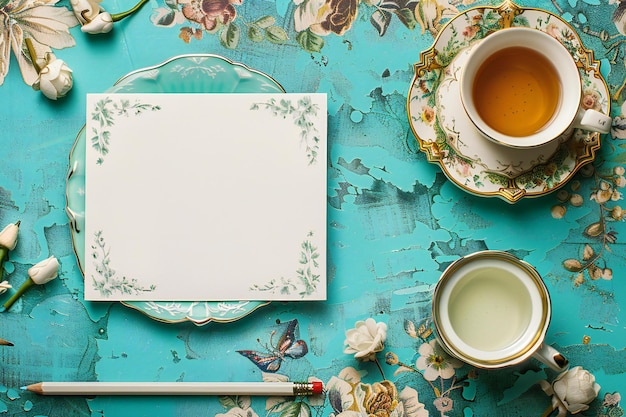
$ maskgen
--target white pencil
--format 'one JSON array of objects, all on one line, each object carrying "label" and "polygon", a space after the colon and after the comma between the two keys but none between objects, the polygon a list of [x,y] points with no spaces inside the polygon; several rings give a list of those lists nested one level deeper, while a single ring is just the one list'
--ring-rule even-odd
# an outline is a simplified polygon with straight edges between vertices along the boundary
[{"label": "white pencil", "polygon": [[322,394],[323,386],[321,382],[315,381],[313,382],[198,382],[41,382],[23,387],[21,388],[41,395],[69,395],[84,396],[107,395],[239,395],[262,396],[297,396]]}]

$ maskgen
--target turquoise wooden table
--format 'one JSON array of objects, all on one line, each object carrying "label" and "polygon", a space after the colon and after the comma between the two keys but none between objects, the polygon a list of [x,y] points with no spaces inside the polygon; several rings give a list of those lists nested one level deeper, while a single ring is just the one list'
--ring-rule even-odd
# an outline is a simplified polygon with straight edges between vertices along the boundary
[{"label": "turquoise wooden table", "polygon": [[[563,415],[574,410],[585,416],[622,416],[621,392],[626,384],[626,269],[623,213],[626,158],[625,57],[625,3],[614,0],[533,0],[510,3],[438,0],[238,0],[150,1],[104,34],[83,33],[68,1],[0,0],[0,229],[19,222],[19,236],[3,266],[7,290],[0,298],[3,303],[27,280],[29,268],[52,255],[60,261],[59,278],[30,288],[0,317],[0,415],[31,416],[309,416],[524,416]],[[74,251],[75,219],[66,212],[70,156],[85,120],[86,94],[106,92],[126,74],[154,66],[163,69],[173,56],[211,54],[226,58],[226,68],[243,64],[272,78],[286,91],[328,93],[328,301],[168,306],[85,302],[83,277]],[[565,150],[516,175],[485,174],[477,158],[461,158],[446,136],[420,137],[421,127],[440,119],[431,101],[441,72],[465,47],[507,24],[537,27],[574,46],[580,41],[587,51],[586,74],[598,82],[585,85],[585,105],[611,113],[612,131],[602,136],[582,133]],[[544,278],[552,297],[553,315],[546,341],[569,358],[572,370],[563,376],[532,360],[508,369],[487,371],[463,365],[440,352],[430,321],[430,297],[441,272],[458,257],[484,249],[505,250],[534,265]],[[320,398],[234,397],[43,397],[20,388],[39,381],[301,381],[311,378],[325,382],[326,395]],[[53,101],[31,87],[38,73],[13,51],[24,36],[34,39],[34,54],[51,51],[72,70],[73,86],[66,96]],[[368,318],[384,340],[362,361],[345,345],[346,333]],[[216,145],[228,137],[228,127],[198,123]],[[104,0],[100,5],[113,15],[134,7],[131,0]],[[271,369],[237,352],[247,350],[272,358]],[[575,397],[577,382],[595,394]],[[165,228],[178,220],[174,214],[161,224]],[[438,38],[437,54],[425,54]],[[415,70],[420,62],[426,69],[417,79]],[[288,350],[298,343],[308,349]],[[295,340],[283,336],[293,329]],[[72,187],[70,197],[81,195]]]}]

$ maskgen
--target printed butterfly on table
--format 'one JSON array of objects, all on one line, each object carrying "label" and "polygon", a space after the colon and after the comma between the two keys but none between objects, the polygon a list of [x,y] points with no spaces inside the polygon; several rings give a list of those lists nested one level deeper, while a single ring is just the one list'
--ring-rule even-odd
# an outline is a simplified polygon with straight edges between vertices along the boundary
[{"label": "printed butterfly on table", "polygon": [[273,373],[279,370],[283,360],[286,358],[298,359],[303,357],[308,351],[307,343],[303,340],[299,340],[297,334],[299,320],[295,319],[288,322],[284,332],[275,346],[272,340],[276,331],[271,332],[269,346],[266,346],[266,352],[260,352],[252,350],[238,350],[237,352],[250,360],[260,369],[265,372]]}]

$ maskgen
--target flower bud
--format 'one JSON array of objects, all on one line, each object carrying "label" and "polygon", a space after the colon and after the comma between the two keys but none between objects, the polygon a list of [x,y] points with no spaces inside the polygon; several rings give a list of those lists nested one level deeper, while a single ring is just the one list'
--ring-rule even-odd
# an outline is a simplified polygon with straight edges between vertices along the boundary
[{"label": "flower bud", "polygon": [[39,89],[48,99],[55,100],[65,96],[71,89],[73,85],[72,70],[60,59],[56,59],[53,54],[49,54],[48,60],[48,64],[40,71],[39,76],[32,86],[34,90],[38,91]]},{"label": "flower bud", "polygon": [[90,22],[85,24],[81,27],[81,31],[85,33],[92,34],[102,34],[110,32],[113,28],[113,20],[111,15],[107,12],[101,12],[94,18]]},{"label": "flower bud", "polygon": [[47,283],[57,277],[59,264],[57,260],[54,256],[50,256],[50,257],[32,266],[27,272],[29,277],[11,297],[4,304],[0,309],[0,312],[8,310],[26,291],[30,287],[35,284],[42,285]]},{"label": "flower bud", "polygon": [[19,227],[19,221],[18,223],[12,224],[7,225],[0,233],[0,247],[9,250],[13,250],[17,244],[17,240]]},{"label": "flower bud", "polygon": [[52,256],[40,262],[29,268],[27,273],[34,283],[40,285],[44,284],[52,280],[57,277],[59,264],[57,259],[53,256]]},{"label": "flower bud", "polygon": [[0,295],[6,292],[7,290],[12,288],[12,286],[6,280],[1,282],[0,283]]}]

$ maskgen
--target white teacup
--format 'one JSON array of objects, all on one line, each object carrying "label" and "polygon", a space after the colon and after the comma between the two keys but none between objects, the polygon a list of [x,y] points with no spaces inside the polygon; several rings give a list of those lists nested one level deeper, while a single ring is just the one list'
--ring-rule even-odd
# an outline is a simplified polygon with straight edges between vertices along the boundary
[{"label": "white teacup", "polygon": [[556,39],[542,31],[529,28],[508,28],[490,34],[473,48],[462,70],[460,78],[460,96],[462,104],[471,121],[484,136],[497,143],[514,148],[534,148],[555,140],[560,141],[566,140],[575,128],[604,133],[609,133],[612,119],[603,113],[592,109],[584,109],[581,104],[582,98],[582,82],[576,62],[566,48]]},{"label": "white teacup", "polygon": [[463,257],[452,263],[443,273],[435,289],[433,299],[433,322],[441,345],[448,353],[466,363],[482,368],[494,369],[517,364],[534,357],[555,370],[560,371],[569,365],[567,359],[551,346],[543,344],[551,316],[551,303],[548,291],[540,275],[531,265],[506,252],[486,250]]}]

